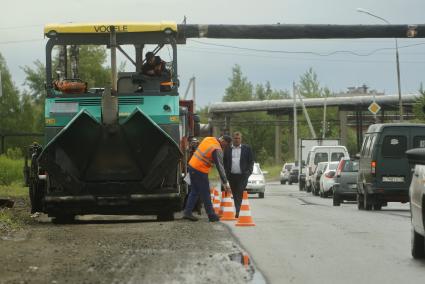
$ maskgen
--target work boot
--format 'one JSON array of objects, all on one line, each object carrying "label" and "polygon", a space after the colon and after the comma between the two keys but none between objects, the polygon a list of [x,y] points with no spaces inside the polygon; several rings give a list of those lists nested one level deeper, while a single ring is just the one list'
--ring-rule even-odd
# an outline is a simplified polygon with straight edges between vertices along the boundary
[{"label": "work boot", "polygon": [[194,216],[192,214],[190,215],[183,215],[183,219],[186,219],[192,221],[198,221],[198,218]]},{"label": "work boot", "polygon": [[215,214],[210,216],[209,217],[209,222],[216,222],[220,220],[219,216]]}]

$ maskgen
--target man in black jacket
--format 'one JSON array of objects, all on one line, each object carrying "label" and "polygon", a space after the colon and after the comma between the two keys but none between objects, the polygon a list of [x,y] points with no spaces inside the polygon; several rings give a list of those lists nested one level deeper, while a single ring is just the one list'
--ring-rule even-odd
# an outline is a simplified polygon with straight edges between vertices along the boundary
[{"label": "man in black jacket", "polygon": [[242,143],[242,134],[239,132],[234,132],[233,135],[232,146],[227,148],[224,153],[224,166],[227,178],[228,177],[234,200],[235,204],[236,212],[236,217],[238,217],[241,204],[242,200],[243,192],[246,188],[249,176],[252,174],[254,162],[253,154],[251,148],[247,145]]}]

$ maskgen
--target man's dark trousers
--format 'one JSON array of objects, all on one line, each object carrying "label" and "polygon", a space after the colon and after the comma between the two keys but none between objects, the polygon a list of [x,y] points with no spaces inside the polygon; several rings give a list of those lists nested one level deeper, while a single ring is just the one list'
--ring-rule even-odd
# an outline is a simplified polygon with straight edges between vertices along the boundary
[{"label": "man's dark trousers", "polygon": [[248,180],[247,176],[243,174],[235,174],[231,173],[229,177],[229,182],[232,192],[235,205],[236,213],[238,217],[242,201],[243,192],[246,188]]},{"label": "man's dark trousers", "polygon": [[200,196],[203,202],[206,212],[209,217],[215,215],[212,205],[211,200],[210,189],[209,185],[208,174],[198,171],[189,166],[188,171],[190,175],[191,186],[191,190],[184,210],[184,215],[188,216],[192,215],[192,211],[195,206]]}]

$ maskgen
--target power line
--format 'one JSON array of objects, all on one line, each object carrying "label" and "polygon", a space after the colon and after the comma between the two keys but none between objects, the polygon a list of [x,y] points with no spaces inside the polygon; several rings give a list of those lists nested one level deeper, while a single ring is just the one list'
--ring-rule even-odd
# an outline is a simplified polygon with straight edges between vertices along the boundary
[{"label": "power line", "polygon": [[[372,55],[380,51],[389,50],[394,50],[394,47],[382,48],[376,49],[366,53],[360,53],[352,51],[346,50],[341,50],[333,51],[326,53],[321,53],[309,51],[300,51],[278,50],[259,49],[243,47],[229,45],[210,43],[190,39],[190,41],[200,44],[205,45],[220,47],[228,48],[233,49],[250,51],[257,52],[270,53],[293,54],[308,54],[317,56],[326,57],[338,54],[350,54],[356,56],[360,56],[364,57]],[[420,43],[403,46],[400,46],[399,49],[422,45],[425,45],[425,41],[424,43]]]},{"label": "power line", "polygon": [[[223,50],[215,49],[204,48],[192,47],[185,47],[180,50],[184,52],[187,51],[201,53],[211,54],[228,55],[239,56],[243,57],[268,58],[272,59],[273,58],[277,59],[290,60],[305,60],[309,61],[330,62],[340,62],[361,63],[387,63],[394,62],[391,60],[360,60],[338,59],[311,58],[295,57],[286,57],[282,56],[264,55],[244,53],[228,52]],[[421,64],[425,63],[425,61],[417,61],[419,60],[412,61],[402,60],[403,63],[415,63]]]},{"label": "power line", "polygon": [[0,26],[0,30],[7,30],[16,29],[33,28],[37,28],[35,27],[39,28],[44,26],[41,24],[38,25],[29,25],[17,26],[1,27]]},{"label": "power line", "polygon": [[11,44],[18,43],[31,42],[42,41],[45,39],[30,39],[26,40],[18,40],[8,41],[0,42],[0,44]]}]

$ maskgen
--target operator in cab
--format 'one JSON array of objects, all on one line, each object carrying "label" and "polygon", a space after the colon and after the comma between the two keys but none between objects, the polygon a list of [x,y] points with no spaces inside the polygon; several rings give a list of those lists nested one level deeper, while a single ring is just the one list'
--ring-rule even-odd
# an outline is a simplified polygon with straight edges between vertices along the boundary
[{"label": "operator in cab", "polygon": [[230,186],[224,170],[223,161],[223,151],[232,144],[232,139],[229,135],[224,135],[219,138],[213,137],[205,137],[197,148],[189,162],[188,171],[190,178],[191,189],[183,215],[183,219],[194,221],[199,219],[191,214],[199,197],[201,197],[210,222],[214,222],[219,221],[219,217],[215,213],[211,202],[209,181],[208,176],[213,164],[215,164],[225,191],[230,193]]},{"label": "operator in cab", "polygon": [[146,60],[142,67],[142,72],[144,75],[151,76],[160,76],[166,71],[165,68],[165,61],[164,61],[159,57],[161,56],[155,56],[153,52],[147,52],[145,56]]}]

